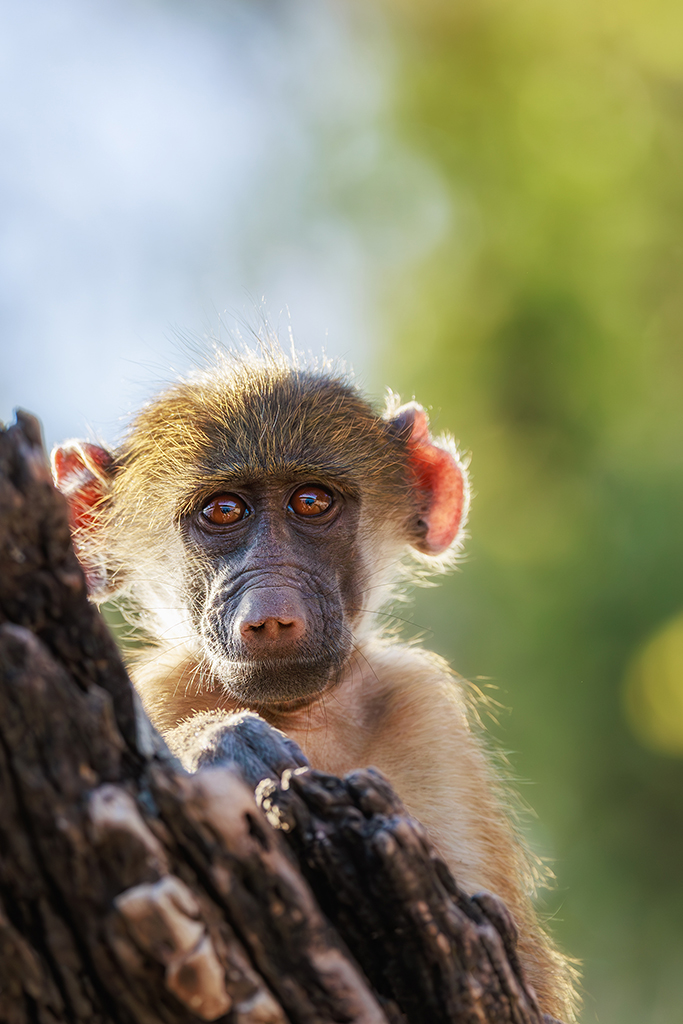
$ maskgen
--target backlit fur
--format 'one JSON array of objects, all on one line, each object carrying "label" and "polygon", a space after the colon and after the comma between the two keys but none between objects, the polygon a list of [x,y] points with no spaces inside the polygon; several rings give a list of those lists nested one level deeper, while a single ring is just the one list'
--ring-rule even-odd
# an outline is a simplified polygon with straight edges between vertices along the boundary
[{"label": "backlit fur", "polygon": [[[473,717],[466,689],[441,658],[384,636],[377,617],[405,578],[406,564],[423,571],[448,567],[462,544],[462,528],[449,551],[435,558],[416,554],[416,496],[407,461],[407,438],[391,426],[398,400],[392,395],[383,415],[376,414],[349,381],[324,367],[299,369],[277,354],[263,358],[227,357],[214,370],[174,385],[141,411],[115,458],[111,492],[101,503],[93,536],[98,538],[99,558],[114,588],[127,590],[141,606],[156,644],[134,668],[135,682],[152,720],[189,768],[197,763],[202,726],[240,707],[226,686],[217,685],[194,625],[197,610],[178,600],[179,573],[207,573],[200,559],[188,566],[182,523],[211,495],[229,488],[230,482],[266,476],[325,481],[329,479],[361,503],[355,551],[358,598],[350,618],[354,652],[333,686],[298,708],[258,707],[260,713],[298,742],[313,766],[339,775],[372,764],[385,773],[412,812],[428,829],[459,882],[471,893],[485,888],[500,895],[513,913],[520,931],[520,956],[545,1012],[567,1021],[574,1020],[574,970],[539,925],[531,902],[538,873],[515,828],[505,785],[472,726]],[[451,438],[438,441],[458,458]]]}]

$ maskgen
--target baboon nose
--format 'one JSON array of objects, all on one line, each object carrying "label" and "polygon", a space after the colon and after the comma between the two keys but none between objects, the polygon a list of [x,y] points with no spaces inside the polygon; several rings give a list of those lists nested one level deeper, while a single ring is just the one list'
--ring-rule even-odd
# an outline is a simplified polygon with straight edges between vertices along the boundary
[{"label": "baboon nose", "polygon": [[278,649],[292,645],[304,637],[306,630],[306,617],[302,602],[295,591],[287,589],[264,589],[263,592],[257,591],[248,594],[242,599],[235,623],[235,629],[239,632],[242,642],[254,655],[276,653]]}]

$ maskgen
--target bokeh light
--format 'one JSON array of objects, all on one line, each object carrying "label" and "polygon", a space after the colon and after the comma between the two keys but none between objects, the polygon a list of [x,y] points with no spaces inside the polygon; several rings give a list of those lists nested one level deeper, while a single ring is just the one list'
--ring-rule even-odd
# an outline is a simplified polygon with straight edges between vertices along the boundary
[{"label": "bokeh light", "polygon": [[637,654],[627,673],[624,690],[624,700],[628,721],[634,733],[644,745],[656,751],[673,756],[683,757],[683,615],[677,617],[656,633]]}]

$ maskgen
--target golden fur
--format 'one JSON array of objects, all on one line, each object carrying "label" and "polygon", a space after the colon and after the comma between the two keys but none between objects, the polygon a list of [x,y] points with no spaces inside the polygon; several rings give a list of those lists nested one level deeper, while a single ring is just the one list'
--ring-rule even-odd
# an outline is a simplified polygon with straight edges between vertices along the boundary
[{"label": "golden fur", "polygon": [[[410,811],[425,824],[461,886],[471,893],[485,888],[500,896],[514,915],[520,932],[520,956],[545,1012],[569,1022],[575,1020],[575,971],[539,924],[532,903],[537,873],[515,827],[505,783],[471,724],[472,710],[463,684],[436,655],[381,637],[375,626],[377,611],[393,597],[395,584],[405,578],[406,564],[438,571],[452,563],[462,541],[462,528],[448,551],[433,556],[419,553],[425,516],[416,514],[415,484],[410,482],[410,430],[391,426],[399,402],[391,395],[385,414],[377,415],[349,381],[331,373],[328,367],[299,369],[277,353],[262,359],[230,358],[196,379],[176,384],[142,410],[105,475],[94,467],[104,489],[92,520],[76,535],[80,555],[94,578],[126,589],[139,604],[157,644],[134,668],[134,679],[150,717],[188,767],[195,767],[201,726],[238,708],[227,687],[217,680],[199,642],[187,601],[178,601],[177,590],[189,571],[208,579],[208,570],[196,555],[189,561],[183,545],[182,522],[214,492],[269,475],[294,480],[332,479],[341,491],[355,495],[361,509],[353,557],[360,598],[350,614],[355,650],[340,680],[297,710],[255,709],[299,744],[314,767],[338,774],[374,764],[389,778]],[[463,525],[468,499],[466,472],[450,438],[428,443],[450,453],[464,480]]]},{"label": "golden fur", "polygon": [[[372,637],[362,643],[341,684],[313,704],[292,712],[264,714],[272,724],[286,732],[299,744],[313,766],[340,776],[360,766],[374,765],[390,779],[410,812],[427,827],[439,851],[462,887],[471,894],[486,889],[501,896],[518,923],[520,956],[543,1010],[567,1022],[575,1020],[575,970],[540,927],[531,901],[539,876],[511,821],[508,796],[470,723],[471,714],[466,690],[441,658],[418,648]],[[204,720],[235,710],[226,696],[201,683],[195,660],[185,649],[140,664],[133,677],[148,712],[171,748],[191,769],[198,753],[195,738]]]}]

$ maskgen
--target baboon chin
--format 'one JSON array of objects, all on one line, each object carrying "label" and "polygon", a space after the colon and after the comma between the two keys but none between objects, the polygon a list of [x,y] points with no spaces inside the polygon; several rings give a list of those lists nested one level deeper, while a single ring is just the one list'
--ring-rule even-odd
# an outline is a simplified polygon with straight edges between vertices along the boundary
[{"label": "baboon chin", "polygon": [[334,686],[339,672],[323,660],[313,662],[291,659],[269,659],[256,662],[215,662],[215,679],[228,695],[247,706],[263,707],[303,702],[314,699]]}]

